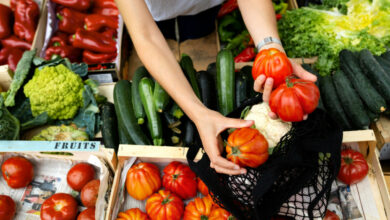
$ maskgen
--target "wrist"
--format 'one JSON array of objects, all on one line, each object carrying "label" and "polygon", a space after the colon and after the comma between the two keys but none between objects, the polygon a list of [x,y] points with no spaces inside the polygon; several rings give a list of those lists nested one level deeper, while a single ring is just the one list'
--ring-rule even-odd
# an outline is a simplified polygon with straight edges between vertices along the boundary
[{"label": "wrist", "polygon": [[210,109],[209,109],[202,104],[200,105],[192,106],[190,110],[188,112],[187,116],[196,124],[202,120],[205,116],[205,115],[209,114]]},{"label": "wrist", "polygon": [[284,53],[285,53],[285,51],[282,45],[281,45],[277,43],[269,43],[269,44],[262,46],[258,52],[260,52],[262,50],[266,49],[275,48],[279,50]]}]

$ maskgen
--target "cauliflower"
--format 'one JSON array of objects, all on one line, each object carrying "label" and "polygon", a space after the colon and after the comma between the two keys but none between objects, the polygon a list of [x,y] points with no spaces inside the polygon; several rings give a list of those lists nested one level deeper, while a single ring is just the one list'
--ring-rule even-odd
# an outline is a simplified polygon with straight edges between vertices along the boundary
[{"label": "cauliflower", "polygon": [[60,126],[51,126],[43,130],[37,135],[32,138],[32,140],[39,141],[87,141],[89,140],[88,136],[86,132],[81,130],[78,130],[76,126],[70,126],[62,125]]},{"label": "cauliflower", "polygon": [[31,108],[33,116],[37,116],[46,111],[51,119],[70,119],[75,116],[79,108],[83,106],[83,93],[84,87],[83,82],[80,76],[74,73],[62,64],[52,67],[44,67],[42,70],[36,69],[33,77],[24,87],[24,92],[26,97],[30,98]]},{"label": "cauliflower", "polygon": [[263,103],[252,106],[249,112],[244,119],[249,120],[253,120],[255,123],[255,128],[261,132],[264,136],[268,142],[269,146],[269,152],[272,153],[273,148],[277,145],[281,138],[291,129],[292,125],[290,122],[285,122],[279,119],[274,120],[270,118],[268,114],[270,111],[269,105],[266,103]]}]

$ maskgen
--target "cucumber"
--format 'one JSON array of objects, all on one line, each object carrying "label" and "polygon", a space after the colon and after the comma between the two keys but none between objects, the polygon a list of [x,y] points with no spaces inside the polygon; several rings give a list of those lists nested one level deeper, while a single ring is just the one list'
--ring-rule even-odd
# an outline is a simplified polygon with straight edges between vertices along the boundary
[{"label": "cucumber", "polygon": [[[307,64],[302,64],[302,67],[307,71],[317,76],[317,81],[314,83],[316,84],[319,89],[320,87],[320,79],[321,77],[319,73],[311,68],[311,66]],[[323,105],[322,97],[320,96],[317,108],[325,110],[324,103]],[[320,94],[321,96],[321,93]]]},{"label": "cucumber", "polygon": [[390,59],[388,62],[387,60],[380,56],[375,56],[375,58],[380,65],[386,73],[389,77],[390,75]]},{"label": "cucumber", "polygon": [[153,99],[156,109],[157,112],[161,113],[165,110],[168,105],[170,101],[170,97],[168,93],[164,90],[158,82],[155,82],[153,95]]},{"label": "cucumber", "polygon": [[216,110],[216,95],[215,84],[213,76],[209,73],[205,71],[199,71],[197,74],[197,83],[198,81],[201,96],[201,100],[206,107],[210,109]]},{"label": "cucumber", "polygon": [[134,111],[135,117],[137,118],[138,122],[138,124],[142,124],[144,123],[144,119],[146,115],[142,105],[141,100],[139,93],[139,88],[138,90],[140,80],[145,77],[149,76],[149,74],[145,67],[143,66],[142,66],[137,69],[136,70],[132,79],[132,100]]},{"label": "cucumber", "polygon": [[201,96],[197,82],[196,77],[196,71],[193,66],[193,63],[191,59],[188,55],[184,54],[182,54],[182,57],[180,61],[180,65],[182,69],[190,83],[194,91],[194,92],[199,99],[201,98]]},{"label": "cucumber", "polygon": [[235,97],[235,108],[238,108],[243,102],[245,100],[249,97],[248,93],[248,85],[246,77],[244,74],[238,73],[237,75],[236,73],[235,84],[235,92],[236,90]]},{"label": "cucumber", "polygon": [[354,89],[355,89],[362,100],[368,108],[371,111],[375,113],[380,113],[385,111],[387,107],[386,102],[383,98],[372,85],[367,77],[363,73],[359,66],[359,62],[352,52],[347,50],[342,50],[339,54],[340,66],[343,71],[346,75],[350,81]]},{"label": "cucumber", "polygon": [[118,134],[118,129],[117,118],[115,112],[115,108],[114,104],[107,102],[101,106],[101,113],[102,125],[101,129],[103,140],[104,145],[106,148],[110,148],[115,149],[116,153],[117,152],[119,143],[118,142],[119,137]]},{"label": "cucumber", "polygon": [[114,101],[115,109],[119,125],[123,126],[123,132],[130,137],[133,142],[138,145],[151,145],[150,141],[142,131],[141,127],[139,125],[135,116],[133,107],[132,102],[132,83],[126,80],[121,80],[116,83],[114,90]]},{"label": "cucumber", "polygon": [[338,97],[334,86],[332,80],[331,76],[329,76],[321,77],[321,76],[317,79],[320,81],[319,85],[321,96],[325,109],[336,122],[340,124],[344,131],[345,130],[351,130],[352,128],[351,123],[350,123]]},{"label": "cucumber", "polygon": [[163,134],[161,120],[156,110],[155,103],[154,105],[153,98],[153,81],[149,78],[146,77],[142,78],[139,84],[139,91],[141,98],[142,103],[146,113],[148,121],[149,130],[153,140],[153,144],[156,146],[161,146],[163,143]]},{"label": "cucumber", "polygon": [[361,67],[366,75],[369,79],[373,85],[387,102],[390,102],[390,78],[376,60],[370,51],[366,49],[365,49],[360,52],[360,58],[359,56]]},{"label": "cucumber", "polygon": [[240,74],[244,74],[246,76],[247,84],[247,90],[248,98],[251,98],[257,95],[257,94],[254,90],[254,80],[252,76],[252,66],[247,65],[243,67],[242,67],[240,71]]},{"label": "cucumber", "polygon": [[235,99],[235,73],[233,55],[230,50],[223,49],[218,53],[217,58],[217,87],[218,103],[219,111],[224,115],[226,115],[233,111],[234,107]]},{"label": "cucumber", "polygon": [[349,81],[345,73],[341,70],[337,70],[333,76],[333,81],[336,91],[344,109],[347,115],[350,119],[353,124],[358,128],[364,128],[370,124],[370,120],[364,108],[364,105],[360,98],[356,93]]}]

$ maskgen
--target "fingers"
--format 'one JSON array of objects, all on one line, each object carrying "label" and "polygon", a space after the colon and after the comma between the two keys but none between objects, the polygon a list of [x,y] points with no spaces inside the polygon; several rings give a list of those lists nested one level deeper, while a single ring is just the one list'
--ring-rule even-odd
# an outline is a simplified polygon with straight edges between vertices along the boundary
[{"label": "fingers", "polygon": [[249,127],[253,125],[254,123],[254,121],[250,120],[237,119],[231,118],[226,118],[228,119],[224,121],[225,130],[227,128],[240,128]]},{"label": "fingers", "polygon": [[308,116],[308,114],[306,114],[303,116],[303,120],[307,120]]},{"label": "fingers", "polygon": [[213,168],[217,171],[216,172],[225,174],[230,175],[236,175],[245,174],[246,172],[246,170],[244,169],[236,170],[232,170],[217,166],[216,166]]},{"label": "fingers", "polygon": [[266,79],[265,75],[261,74],[263,75],[258,76],[255,81],[254,84],[254,89],[257,93],[258,92],[262,93],[263,91],[263,85]]},{"label": "fingers", "polygon": [[291,61],[293,69],[294,74],[297,76],[302,79],[308,80],[314,82],[318,79],[317,78],[314,74],[312,74],[304,69],[301,65],[297,64],[292,61]]},{"label": "fingers", "polygon": [[269,112],[269,114],[268,114],[271,119],[278,119],[278,118],[277,114],[273,112]]},{"label": "fingers", "polygon": [[210,167],[216,170],[216,172],[231,175],[237,175],[246,173],[246,170],[242,168],[241,168],[237,165],[220,156],[218,156],[213,159],[213,162],[210,163]]},{"label": "fingers", "polygon": [[263,97],[263,101],[268,103],[269,101],[273,86],[273,78],[269,77],[266,81],[264,87]]}]

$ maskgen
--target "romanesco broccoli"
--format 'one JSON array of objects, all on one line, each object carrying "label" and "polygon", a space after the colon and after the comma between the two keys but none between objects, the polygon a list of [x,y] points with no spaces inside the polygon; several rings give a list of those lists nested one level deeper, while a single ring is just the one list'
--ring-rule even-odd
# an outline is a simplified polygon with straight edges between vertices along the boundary
[{"label": "romanesco broccoli", "polygon": [[42,70],[36,69],[33,77],[24,87],[24,92],[26,97],[30,98],[31,108],[33,116],[37,116],[46,111],[51,119],[70,119],[75,116],[79,108],[83,106],[83,95],[84,86],[81,77],[74,73],[62,64],[59,65],[52,67],[44,67]]},{"label": "romanesco broccoli", "polygon": [[62,126],[51,126],[41,131],[38,135],[34,136],[31,140],[38,141],[88,141],[89,139],[87,134],[85,131],[79,130],[73,125],[68,126],[64,125],[60,125]]}]

